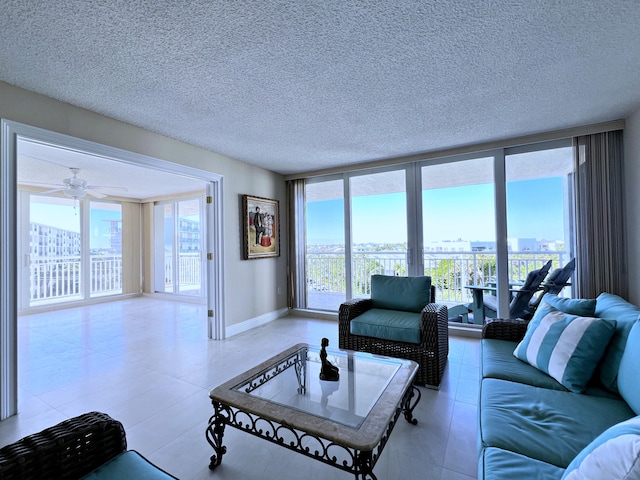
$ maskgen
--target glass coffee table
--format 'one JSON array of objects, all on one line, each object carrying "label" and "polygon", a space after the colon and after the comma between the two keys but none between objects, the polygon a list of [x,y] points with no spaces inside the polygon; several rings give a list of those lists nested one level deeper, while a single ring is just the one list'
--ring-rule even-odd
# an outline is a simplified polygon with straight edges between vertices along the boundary
[{"label": "glass coffee table", "polygon": [[213,469],[219,465],[227,449],[223,444],[225,426],[231,426],[353,474],[358,479],[375,479],[373,469],[400,415],[413,425],[418,422],[413,417],[413,411],[422,394],[412,383],[419,366],[413,361],[342,350],[326,349],[328,362],[339,368],[339,381],[326,381],[318,379],[321,368],[320,347],[298,344],[212,390],[210,394],[214,412],[209,421],[206,433],[207,440],[214,450],[209,467]]}]

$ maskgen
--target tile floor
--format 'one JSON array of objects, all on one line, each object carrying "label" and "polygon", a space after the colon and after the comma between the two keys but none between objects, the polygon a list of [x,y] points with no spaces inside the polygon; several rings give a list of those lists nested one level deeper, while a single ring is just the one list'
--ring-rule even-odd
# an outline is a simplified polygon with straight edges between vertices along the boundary
[{"label": "tile floor", "polygon": [[[97,410],[107,413],[124,424],[129,446],[181,479],[279,479],[351,479],[352,475],[231,428],[227,429],[224,438],[228,450],[219,469],[209,471],[208,463],[212,450],[204,437],[211,410],[208,393],[211,388],[295,343],[304,342],[318,344],[323,336],[329,338],[331,346],[337,347],[337,322],[289,316],[221,341],[208,341],[202,306],[142,297],[128,300],[25,316],[19,318],[19,414],[0,423],[0,446],[86,411]],[[479,341],[451,336],[449,358],[441,390],[422,389],[422,399],[413,414],[420,422],[415,426],[399,420],[374,470],[379,479],[445,479],[458,480],[476,478],[477,463],[476,440]]]}]

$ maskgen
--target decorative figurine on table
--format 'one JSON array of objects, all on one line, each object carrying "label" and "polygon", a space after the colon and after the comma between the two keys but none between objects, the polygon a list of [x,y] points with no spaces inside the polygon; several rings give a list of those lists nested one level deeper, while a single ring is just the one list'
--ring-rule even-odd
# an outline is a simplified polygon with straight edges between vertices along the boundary
[{"label": "decorative figurine on table", "polygon": [[335,366],[330,363],[327,359],[327,353],[325,349],[329,344],[329,340],[327,338],[323,338],[321,342],[320,358],[321,360],[321,370],[319,376],[320,380],[331,381],[339,381],[339,369]]}]

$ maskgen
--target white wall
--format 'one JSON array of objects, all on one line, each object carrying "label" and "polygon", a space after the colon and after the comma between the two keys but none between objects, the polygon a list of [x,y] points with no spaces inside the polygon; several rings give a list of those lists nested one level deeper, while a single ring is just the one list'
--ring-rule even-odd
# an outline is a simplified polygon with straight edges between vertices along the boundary
[{"label": "white wall", "polygon": [[633,114],[626,118],[624,138],[625,185],[626,205],[627,237],[628,257],[629,301],[640,306],[640,187],[640,107]]},{"label": "white wall", "polygon": [[[280,200],[281,233],[285,233],[286,212],[284,207],[285,193],[284,178],[280,175],[216,153],[165,137],[77,107],[0,82],[0,117],[9,120],[72,136],[222,175],[224,187],[225,296],[226,324],[228,326],[271,313],[286,307],[286,241],[281,242],[281,257],[242,261],[241,240],[240,194],[248,194]],[[277,295],[278,286],[282,293]]]}]

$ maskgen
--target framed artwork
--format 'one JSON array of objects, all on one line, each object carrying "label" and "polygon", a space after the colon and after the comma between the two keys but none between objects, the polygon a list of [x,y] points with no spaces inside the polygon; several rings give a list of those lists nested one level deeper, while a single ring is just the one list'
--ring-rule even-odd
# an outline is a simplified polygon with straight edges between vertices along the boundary
[{"label": "framed artwork", "polygon": [[276,257],[280,255],[280,226],[279,201],[265,198],[248,195],[242,195],[243,223],[243,245],[244,259],[254,259],[270,257]]}]

